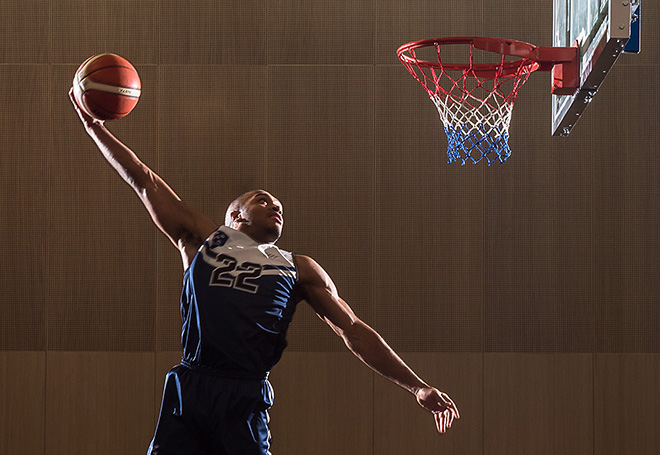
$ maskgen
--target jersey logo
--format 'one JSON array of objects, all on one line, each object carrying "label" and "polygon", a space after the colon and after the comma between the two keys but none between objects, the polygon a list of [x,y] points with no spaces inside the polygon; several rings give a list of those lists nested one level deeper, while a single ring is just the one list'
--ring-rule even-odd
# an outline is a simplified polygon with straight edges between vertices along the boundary
[{"label": "jersey logo", "polygon": [[[261,265],[249,262],[244,262],[239,265],[236,259],[226,254],[219,254],[215,260],[221,265],[214,269],[211,275],[209,285],[214,286],[220,286],[232,288],[242,291],[255,294],[260,286],[253,282],[261,276],[263,268]],[[237,272],[236,274],[231,272]]]},{"label": "jersey logo", "polygon": [[221,231],[217,231],[212,238],[210,244],[210,248],[212,249],[218,247],[224,246],[228,239],[229,238],[227,234]]}]

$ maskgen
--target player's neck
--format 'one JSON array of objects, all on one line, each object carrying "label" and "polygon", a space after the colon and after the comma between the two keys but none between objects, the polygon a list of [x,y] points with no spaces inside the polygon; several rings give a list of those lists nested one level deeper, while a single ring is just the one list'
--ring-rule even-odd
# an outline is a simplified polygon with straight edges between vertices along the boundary
[{"label": "player's neck", "polygon": [[279,238],[279,232],[272,232],[261,229],[256,229],[252,226],[244,224],[240,224],[234,228],[246,235],[259,244],[274,244]]}]

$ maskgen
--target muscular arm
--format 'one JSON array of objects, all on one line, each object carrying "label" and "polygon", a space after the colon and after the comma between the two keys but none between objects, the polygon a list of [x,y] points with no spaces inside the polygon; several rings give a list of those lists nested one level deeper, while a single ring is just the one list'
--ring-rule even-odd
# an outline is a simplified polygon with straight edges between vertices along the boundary
[{"label": "muscular arm", "polygon": [[94,141],[107,161],[117,172],[134,190],[140,198],[156,225],[172,242],[181,251],[184,267],[188,266],[190,261],[201,244],[218,227],[215,223],[203,215],[187,208],[171,188],[155,173],[138,158],[135,153],[116,138],[105,126],[104,122],[92,118],[80,109],[70,91],[70,98],[87,132]]},{"label": "muscular arm", "polygon": [[454,419],[460,417],[457,408],[447,395],[430,386],[417,376],[387,344],[378,333],[358,318],[347,303],[340,298],[333,282],[326,272],[313,260],[304,256],[296,256],[296,264],[299,274],[299,283],[301,295],[313,308],[319,316],[342,338],[349,349],[368,366],[379,374],[412,393],[422,407],[434,413],[437,428],[440,433],[444,433]]}]

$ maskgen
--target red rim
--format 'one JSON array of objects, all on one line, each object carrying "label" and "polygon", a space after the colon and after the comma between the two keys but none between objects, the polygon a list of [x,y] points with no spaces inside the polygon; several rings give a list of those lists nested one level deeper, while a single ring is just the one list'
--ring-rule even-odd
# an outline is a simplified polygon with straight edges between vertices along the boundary
[{"label": "red rim", "polygon": [[[506,76],[516,74],[521,67],[526,67],[529,72],[533,72],[539,68],[537,51],[538,47],[522,41],[496,38],[474,37],[446,37],[421,40],[402,45],[397,50],[397,54],[402,63],[421,67],[468,72],[476,76],[485,77],[499,75]],[[470,44],[478,49],[500,54],[521,57],[521,60],[486,64],[462,64],[427,61],[405,54],[423,47],[432,47],[453,44]]]}]

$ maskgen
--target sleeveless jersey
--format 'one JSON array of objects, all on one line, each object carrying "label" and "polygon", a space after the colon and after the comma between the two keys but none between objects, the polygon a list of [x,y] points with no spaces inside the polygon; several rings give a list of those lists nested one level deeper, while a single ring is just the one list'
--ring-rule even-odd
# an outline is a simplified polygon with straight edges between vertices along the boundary
[{"label": "sleeveless jersey", "polygon": [[194,368],[205,368],[223,375],[239,377],[264,377],[279,360],[286,345],[286,333],[297,305],[292,292],[298,276],[291,254],[271,244],[259,244],[241,232],[222,226],[206,240],[185,272],[181,300],[183,363]]}]

